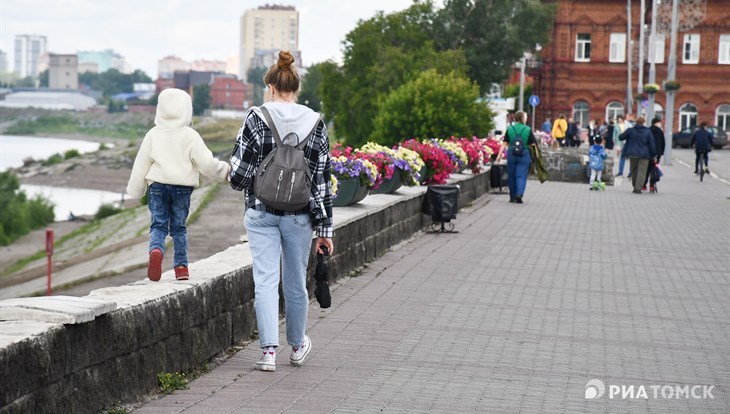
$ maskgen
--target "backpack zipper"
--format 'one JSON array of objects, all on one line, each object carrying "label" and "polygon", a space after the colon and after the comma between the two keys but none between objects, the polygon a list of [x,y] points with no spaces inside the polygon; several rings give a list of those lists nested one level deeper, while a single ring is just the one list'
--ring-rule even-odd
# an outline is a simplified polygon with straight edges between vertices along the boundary
[{"label": "backpack zipper", "polygon": [[280,188],[280,185],[283,178],[283,175],[284,171],[280,169],[280,173],[278,178],[276,194],[275,195],[275,200],[278,200],[278,196]]},{"label": "backpack zipper", "polygon": [[295,181],[295,173],[293,170],[292,174],[291,181],[290,191],[288,199],[288,203],[292,202],[291,201],[292,194]]}]

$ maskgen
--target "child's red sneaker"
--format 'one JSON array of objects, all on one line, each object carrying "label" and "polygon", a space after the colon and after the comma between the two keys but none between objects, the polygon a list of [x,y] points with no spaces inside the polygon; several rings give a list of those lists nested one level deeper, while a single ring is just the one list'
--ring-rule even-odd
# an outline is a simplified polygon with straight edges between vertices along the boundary
[{"label": "child's red sneaker", "polygon": [[189,274],[188,267],[180,265],[182,266],[179,266],[175,267],[174,272],[175,270],[175,276],[177,280],[188,280],[189,278]]},{"label": "child's red sneaker", "polygon": [[159,249],[153,249],[149,255],[148,274],[148,278],[152,281],[159,281],[161,277],[162,269],[163,252]]}]

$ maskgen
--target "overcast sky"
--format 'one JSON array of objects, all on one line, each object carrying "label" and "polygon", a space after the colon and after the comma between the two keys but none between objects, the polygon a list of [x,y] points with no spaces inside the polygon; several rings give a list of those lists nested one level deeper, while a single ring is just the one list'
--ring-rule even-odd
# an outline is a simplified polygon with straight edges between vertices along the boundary
[{"label": "overcast sky", "polygon": [[134,69],[141,69],[154,79],[157,73],[157,60],[168,55],[175,55],[189,61],[197,59],[213,59],[224,60],[237,53],[239,48],[240,18],[245,10],[268,4],[294,5],[299,12],[300,22],[299,44],[304,64],[308,65],[332,58],[339,61],[341,57],[341,43],[345,35],[352,30],[360,19],[369,19],[379,10],[390,12],[403,10],[412,4],[412,0],[289,0],[276,2],[261,0],[236,1],[232,0],[0,0],[0,49],[8,55],[8,71],[14,70],[14,36],[20,34],[35,34],[47,36],[48,51],[54,53],[75,53],[80,50],[95,50],[112,49],[126,58]]}]

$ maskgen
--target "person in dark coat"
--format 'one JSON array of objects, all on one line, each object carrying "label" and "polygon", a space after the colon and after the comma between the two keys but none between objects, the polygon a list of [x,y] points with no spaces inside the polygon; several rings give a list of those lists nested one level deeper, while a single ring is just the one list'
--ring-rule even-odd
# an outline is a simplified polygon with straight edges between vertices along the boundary
[{"label": "person in dark coat", "polygon": [[573,117],[569,117],[566,134],[566,144],[570,147],[578,147],[576,140],[580,132],[580,128],[577,122],[575,122]]},{"label": "person in dark coat", "polygon": [[696,156],[694,173],[698,175],[700,167],[702,169],[702,158],[704,158],[705,172],[709,174],[708,161],[708,153],[710,152],[713,142],[713,136],[707,129],[707,122],[702,122],[699,128],[692,133],[690,141],[690,147],[694,147]]},{"label": "person in dark coat", "polygon": [[635,194],[641,194],[641,190],[644,183],[649,164],[657,155],[655,141],[649,128],[645,127],[645,117],[639,117],[636,121],[636,125],[625,130],[619,137],[619,141],[625,141],[622,151],[629,160],[631,178]]},{"label": "person in dark coat", "polygon": [[664,153],[665,149],[665,136],[663,131],[661,127],[661,119],[656,117],[652,119],[650,130],[654,139],[655,144],[657,152],[656,160],[656,164],[650,161],[647,173],[642,190],[645,190],[649,178],[655,167],[655,165],[660,163],[661,158]]},{"label": "person in dark coat", "polygon": [[613,134],[614,128],[614,122],[613,120],[609,120],[609,122],[606,128],[604,138],[605,144],[605,148],[610,151],[613,150],[614,146]]}]

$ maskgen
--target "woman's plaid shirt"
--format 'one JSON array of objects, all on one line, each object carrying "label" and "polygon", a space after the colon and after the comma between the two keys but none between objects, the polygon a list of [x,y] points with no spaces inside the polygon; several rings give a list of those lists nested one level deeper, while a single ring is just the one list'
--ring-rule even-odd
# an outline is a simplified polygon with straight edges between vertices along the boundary
[{"label": "woman's plaid shirt", "polygon": [[332,237],[333,231],[329,143],[326,128],[324,123],[320,118],[311,139],[305,145],[304,152],[313,176],[309,206],[301,211],[289,212],[280,211],[267,207],[259,200],[255,198],[253,189],[256,170],[268,153],[274,149],[275,145],[272,133],[264,121],[252,111],[250,111],[237,135],[236,143],[230,159],[231,167],[230,184],[233,189],[245,192],[246,209],[250,208],[278,215],[296,215],[309,212],[318,237]]}]

